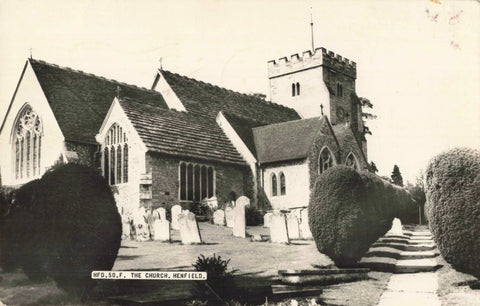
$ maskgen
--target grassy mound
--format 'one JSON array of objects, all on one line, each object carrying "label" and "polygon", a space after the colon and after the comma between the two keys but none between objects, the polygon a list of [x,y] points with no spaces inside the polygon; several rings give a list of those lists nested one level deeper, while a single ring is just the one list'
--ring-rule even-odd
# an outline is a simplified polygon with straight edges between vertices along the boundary
[{"label": "grassy mound", "polygon": [[12,262],[18,264],[31,279],[36,280],[49,276],[53,278],[60,287],[80,294],[92,284],[90,274],[92,270],[110,270],[116,258],[121,239],[121,220],[110,188],[104,179],[94,170],[84,166],[73,164],[59,166],[48,172],[40,179],[29,182],[16,191],[7,215],[2,220],[2,267],[9,266]]},{"label": "grassy mound", "polygon": [[400,216],[405,212],[415,208],[413,201],[406,190],[395,186],[370,173],[364,172],[359,173],[352,169],[344,166],[337,166],[329,169],[318,177],[311,195],[309,207],[309,225],[319,251],[327,255],[340,267],[355,266],[360,258],[366,253],[372,243],[385,234],[390,229],[394,217]]},{"label": "grassy mound", "polygon": [[472,149],[452,149],[433,158],[426,169],[426,192],[427,202],[425,207],[431,230],[435,241],[441,254],[455,269],[480,277],[480,156],[480,152]]}]

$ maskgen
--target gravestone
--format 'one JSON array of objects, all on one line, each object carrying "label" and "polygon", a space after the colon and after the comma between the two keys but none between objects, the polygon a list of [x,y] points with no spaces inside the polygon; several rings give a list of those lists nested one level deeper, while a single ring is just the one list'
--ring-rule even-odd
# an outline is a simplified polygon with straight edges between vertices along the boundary
[{"label": "gravestone", "polygon": [[206,199],[206,202],[209,207],[213,210],[216,210],[218,207],[218,201],[216,196],[213,196],[213,197]]},{"label": "gravestone", "polygon": [[245,208],[244,203],[237,203],[237,204],[233,210],[234,215],[233,230],[233,236],[238,237],[245,238],[246,236],[246,227],[245,212]]},{"label": "gravestone", "polygon": [[308,209],[306,208],[301,210],[300,232],[300,237],[303,239],[313,239],[313,237],[309,227],[308,214]]},{"label": "gravestone", "polygon": [[162,219],[156,219],[153,224],[154,236],[154,240],[161,241],[170,241],[170,223],[168,220]]},{"label": "gravestone", "polygon": [[129,220],[127,220],[122,223],[122,239],[129,239],[131,236],[131,224]]},{"label": "gravestone", "polygon": [[292,212],[288,214],[287,213],[286,219],[287,217],[287,226],[288,238],[291,239],[300,239],[299,222],[297,216]]},{"label": "gravestone", "polygon": [[165,208],[161,207],[155,209],[153,213],[154,220],[166,220],[166,212]]},{"label": "gravestone", "polygon": [[227,207],[225,210],[225,215],[226,223],[227,227],[233,228],[234,218],[234,213],[232,208],[231,207]]},{"label": "gravestone", "polygon": [[271,242],[276,243],[289,243],[289,241],[285,216],[283,213],[279,212],[274,212],[272,215],[271,220],[270,227],[270,236]]},{"label": "gravestone", "polygon": [[173,205],[171,209],[171,217],[172,221],[171,223],[172,229],[179,230],[178,217],[182,212],[182,209],[180,205]]},{"label": "gravestone", "polygon": [[236,199],[235,206],[240,206],[238,205],[245,207],[245,206],[249,206],[250,204],[250,199],[248,197],[244,196],[240,196],[237,200]]},{"label": "gravestone", "polygon": [[403,231],[402,226],[400,219],[396,218],[394,218],[393,222],[392,220],[392,225],[391,229],[387,232],[387,235],[403,235]]},{"label": "gravestone", "polygon": [[225,224],[225,212],[223,210],[219,209],[220,210],[216,210],[213,215],[214,224],[224,226]]},{"label": "gravestone", "polygon": [[150,239],[150,233],[148,227],[148,225],[145,219],[145,208],[141,207],[134,213],[133,218],[136,234],[136,240],[139,241],[146,241]]},{"label": "gravestone", "polygon": [[186,213],[183,213],[178,216],[178,222],[180,230],[181,240],[182,238],[182,244],[191,244],[202,243],[201,238],[197,222],[194,214],[190,212]]},{"label": "gravestone", "polygon": [[272,214],[273,213],[268,212],[270,213],[266,213],[264,216],[264,222],[263,226],[265,227],[269,227],[271,222]]}]

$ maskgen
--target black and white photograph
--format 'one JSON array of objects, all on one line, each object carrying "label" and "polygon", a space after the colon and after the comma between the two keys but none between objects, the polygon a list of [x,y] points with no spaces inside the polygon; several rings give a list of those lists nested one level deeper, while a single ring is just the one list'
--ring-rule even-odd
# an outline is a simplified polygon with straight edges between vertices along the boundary
[{"label": "black and white photograph", "polygon": [[0,305],[382,305],[480,305],[480,16],[480,0],[337,0],[162,0],[0,0]]}]

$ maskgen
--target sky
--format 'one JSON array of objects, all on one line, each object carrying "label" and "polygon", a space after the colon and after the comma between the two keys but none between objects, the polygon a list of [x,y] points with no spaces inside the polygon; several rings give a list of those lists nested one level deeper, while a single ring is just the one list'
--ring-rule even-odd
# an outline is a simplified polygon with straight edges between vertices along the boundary
[{"label": "sky", "polygon": [[268,96],[267,61],[311,49],[310,14],[313,18],[315,47],[324,47],[357,63],[356,91],[358,96],[368,98],[375,106],[369,111],[379,117],[366,123],[374,135],[367,135],[369,161],[374,161],[381,175],[390,176],[394,165],[398,165],[405,181],[412,182],[433,156],[450,148],[463,146],[480,149],[480,1],[391,0],[313,1],[228,0],[166,1],[143,0],[49,1],[0,0],[0,119],[4,117],[25,62],[31,51],[33,58],[81,70],[139,86],[150,87],[160,60],[164,69],[245,93],[264,93]]}]

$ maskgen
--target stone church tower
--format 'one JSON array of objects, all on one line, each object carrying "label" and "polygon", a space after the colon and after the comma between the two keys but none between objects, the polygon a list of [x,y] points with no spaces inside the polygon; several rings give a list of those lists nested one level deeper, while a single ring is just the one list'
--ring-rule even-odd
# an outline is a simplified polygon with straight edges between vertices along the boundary
[{"label": "stone church tower", "polygon": [[325,114],[333,125],[349,121],[353,130],[363,133],[363,122],[361,116],[361,106],[355,92],[356,68],[356,63],[323,48],[318,48],[313,51],[305,51],[302,55],[294,54],[289,58],[285,57],[268,62],[268,73],[270,85],[270,96],[272,101],[294,109],[304,118],[318,117]]}]

